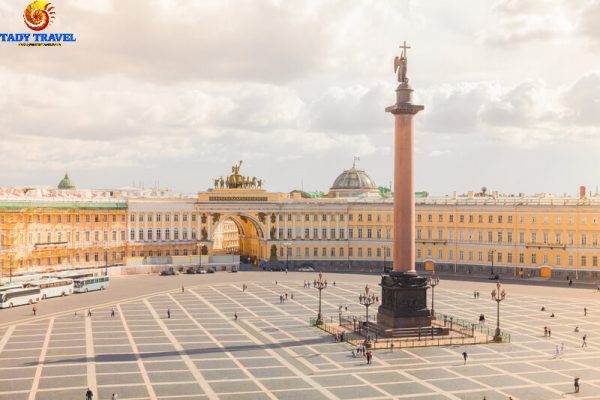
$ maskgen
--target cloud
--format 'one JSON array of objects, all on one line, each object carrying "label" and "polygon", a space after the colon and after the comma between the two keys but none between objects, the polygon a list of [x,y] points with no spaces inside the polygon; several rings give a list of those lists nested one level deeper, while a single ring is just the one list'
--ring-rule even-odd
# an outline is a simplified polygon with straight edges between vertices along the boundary
[{"label": "cloud", "polygon": [[566,110],[565,121],[571,124],[581,125],[594,128],[600,137],[600,128],[597,127],[600,125],[600,72],[593,72],[587,74],[579,79],[563,93],[562,100]]},{"label": "cloud", "polygon": [[448,150],[433,150],[428,153],[429,157],[435,158],[443,156],[450,153],[449,152]]},{"label": "cloud", "polygon": [[508,48],[536,41],[549,41],[561,39],[575,31],[576,19],[576,13],[572,10],[578,7],[571,2],[566,3],[562,0],[536,0],[526,1],[506,0],[501,2],[495,7],[496,17],[494,23],[485,28],[482,34],[483,44]]}]

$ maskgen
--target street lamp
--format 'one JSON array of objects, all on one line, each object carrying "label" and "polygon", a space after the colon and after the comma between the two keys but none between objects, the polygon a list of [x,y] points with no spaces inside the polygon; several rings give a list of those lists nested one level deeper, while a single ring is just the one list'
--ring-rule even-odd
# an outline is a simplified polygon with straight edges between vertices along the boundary
[{"label": "street lamp", "polygon": [[506,294],[504,289],[501,290],[501,284],[497,282],[496,287],[491,293],[492,300],[497,301],[497,324],[494,337],[494,341],[501,341],[500,320],[500,302],[504,300]]},{"label": "street lamp", "polygon": [[104,249],[105,267],[105,276],[108,276],[108,249],[106,246]]},{"label": "street lamp", "polygon": [[292,244],[291,242],[284,242],[283,245],[285,247],[286,251],[286,271],[288,271],[289,255],[289,250]]},{"label": "street lamp", "polygon": [[387,248],[386,246],[382,246],[383,252],[383,272],[384,274],[387,273],[386,268],[386,264]]},{"label": "street lamp", "polygon": [[494,256],[495,250],[490,250],[488,254],[489,257],[490,255],[491,263],[491,275],[494,275]]},{"label": "street lamp", "polygon": [[365,306],[366,310],[366,343],[368,344],[370,340],[369,333],[369,316],[368,311],[370,306],[375,303],[379,301],[379,298],[373,293],[369,293],[370,290],[367,284],[365,287],[365,292],[359,295],[359,301],[361,305]]},{"label": "street lamp", "polygon": [[342,311],[343,305],[339,305],[339,326],[342,326]]},{"label": "street lamp", "polygon": [[432,302],[431,313],[433,317],[435,317],[434,308],[434,293],[435,285],[436,287],[439,283],[439,277],[432,274],[428,279],[428,283],[431,287],[432,291]]},{"label": "street lamp", "polygon": [[319,272],[318,279],[315,279],[313,283],[313,287],[317,289],[319,292],[319,299],[318,312],[316,324],[318,325],[322,324],[321,302],[322,296],[321,291],[327,287],[327,280],[324,280],[321,272]]}]

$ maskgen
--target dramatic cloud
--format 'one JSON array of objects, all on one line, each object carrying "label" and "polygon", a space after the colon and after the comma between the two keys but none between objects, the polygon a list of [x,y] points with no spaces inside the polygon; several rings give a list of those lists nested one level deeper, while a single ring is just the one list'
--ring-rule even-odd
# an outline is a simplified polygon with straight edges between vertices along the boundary
[{"label": "dramatic cloud", "polygon": [[[500,165],[515,153],[535,166],[547,156],[556,161],[568,142],[580,163],[595,163],[597,156],[591,151],[599,141],[600,74],[592,70],[598,66],[600,2],[573,2],[565,0],[500,1],[493,4],[463,0],[448,2],[418,2],[407,0],[234,1],[150,0],[142,3],[131,0],[57,1],[57,19],[47,31],[76,33],[77,42],[57,48],[27,48],[0,42],[0,186],[55,183],[66,169],[82,187],[115,187],[142,181],[161,183],[189,193],[209,186],[212,178],[228,172],[230,164],[243,158],[248,173],[262,177],[270,190],[286,191],[304,185],[311,189],[327,189],[342,170],[351,166],[354,155],[362,156],[360,164],[378,183],[386,184],[392,179],[393,117],[383,110],[394,101],[396,82],[391,65],[401,42],[409,43],[409,75],[415,101],[426,108],[415,117],[419,187],[436,194],[469,189],[473,181],[506,182],[506,177],[496,170],[472,169],[473,163]],[[0,32],[25,32],[22,3],[0,0]],[[570,184],[574,167],[555,163],[551,178],[537,177],[540,185]],[[578,168],[579,181],[600,181],[595,168]]]}]

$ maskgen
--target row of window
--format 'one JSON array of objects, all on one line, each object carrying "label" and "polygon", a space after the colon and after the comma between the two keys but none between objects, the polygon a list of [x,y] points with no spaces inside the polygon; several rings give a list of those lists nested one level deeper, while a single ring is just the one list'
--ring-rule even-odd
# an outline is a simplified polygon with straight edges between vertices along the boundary
[{"label": "row of window", "polygon": [[[483,224],[485,220],[489,224],[495,223],[502,224],[505,220],[503,215],[468,215],[458,214],[458,223],[465,223],[466,220],[469,223],[475,223],[475,217],[477,217],[477,223]],[[416,214],[416,222],[422,222],[426,221],[431,223],[434,222],[434,218],[433,214]],[[536,224],[538,221],[538,216],[533,215],[528,218],[528,221],[532,224]],[[550,224],[550,216],[546,215],[541,218],[542,224]],[[589,220],[590,220],[592,224],[597,224],[600,219],[600,216],[591,216]],[[444,223],[444,214],[437,214],[437,223]],[[526,215],[519,215],[519,224],[526,224]],[[506,222],[510,224],[513,222],[513,215],[506,215]],[[568,216],[568,224],[575,224],[575,216]],[[581,216],[581,224],[588,224],[588,216]],[[448,222],[452,223],[455,222],[455,215],[451,214],[448,217]],[[555,219],[556,224],[561,224],[562,220],[562,216],[556,216]]]},{"label": "row of window", "polygon": [[[488,262],[506,263],[510,264],[513,263],[513,252],[508,252],[504,253],[499,251],[477,251],[479,252],[459,250],[457,261],[471,261],[483,262],[485,257]],[[540,262],[544,265],[549,265],[549,255],[544,253],[540,260],[537,253],[530,253],[528,262],[532,265],[536,265]],[[580,258],[580,265],[584,267],[588,266],[588,262],[591,257],[591,266],[598,267],[598,255],[590,256],[582,255]],[[563,260],[560,254],[555,254],[553,261],[555,265],[560,266]],[[525,264],[526,260],[525,253],[518,253],[518,264]],[[447,255],[447,261],[454,261],[455,254],[453,250],[448,250]],[[574,266],[574,255],[567,255],[567,266]],[[434,258],[432,249],[426,249],[426,258]],[[444,260],[442,249],[438,249],[437,256],[437,260]],[[423,258],[423,253],[422,249],[417,249],[417,259]]]},{"label": "row of window", "polygon": [[[93,223],[107,222],[111,221],[116,223],[119,220],[125,223],[125,213],[121,214],[74,214],[76,215],[68,214],[64,215],[60,214],[44,215],[29,215],[27,218],[28,223],[39,223],[37,224],[46,223],[50,224],[54,223],[58,224],[63,223],[70,223],[73,221],[80,224],[83,220],[87,223],[95,222]],[[6,220],[9,224],[15,222],[17,216],[19,222],[23,222],[23,215],[18,215],[10,216],[0,215],[0,223],[4,224]]]},{"label": "row of window", "polygon": [[[505,237],[507,243],[513,243],[513,231],[496,231],[494,236],[494,231],[468,231],[458,230],[458,241],[463,241],[492,242],[503,243]],[[530,232],[528,237],[529,241],[526,241],[526,233],[522,231],[517,233],[519,237],[518,242],[522,244],[527,243],[563,244],[563,236],[561,232],[555,232],[553,236],[548,232],[543,232],[539,237],[537,232]],[[590,235],[587,233],[580,233],[578,245],[585,246],[591,243],[592,246],[598,246],[600,236],[597,232]],[[417,227],[416,234],[416,240],[427,239],[434,239],[433,229],[425,229],[426,236],[423,235],[423,229]],[[575,234],[568,231],[566,244],[575,245]],[[443,229],[437,229],[437,239],[444,240]],[[454,230],[448,230],[448,240],[454,241]],[[591,241],[587,240],[591,237]]]},{"label": "row of window", "polygon": [[[91,253],[87,252],[83,253],[76,253],[73,258],[75,263],[106,262],[112,262],[123,259],[126,253],[123,251],[119,253],[115,251],[110,252],[99,252]],[[71,264],[72,260],[71,256],[54,256],[56,257],[35,258],[31,258],[27,260],[15,260],[14,265],[21,268],[27,265],[31,267],[35,265],[39,266],[44,265],[67,264]],[[5,269],[5,260],[0,260],[0,269]]]}]

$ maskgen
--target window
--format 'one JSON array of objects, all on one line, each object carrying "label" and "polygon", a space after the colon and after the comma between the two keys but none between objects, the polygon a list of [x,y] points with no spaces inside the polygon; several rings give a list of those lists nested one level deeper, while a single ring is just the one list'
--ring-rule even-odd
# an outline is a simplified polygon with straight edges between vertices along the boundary
[{"label": "window", "polygon": [[165,220],[166,222],[170,222],[170,214],[168,213],[166,214],[165,215]]},{"label": "window", "polygon": [[493,215],[489,215],[488,218],[488,223],[491,223],[489,224],[493,223]]},{"label": "window", "polygon": [[555,243],[560,244],[561,242],[561,233],[556,233],[555,236]]},{"label": "window", "polygon": [[317,239],[318,237],[318,230],[319,229],[315,228],[313,230],[313,239]]},{"label": "window", "polygon": [[587,263],[587,257],[585,256],[581,256],[581,266],[585,267]]},{"label": "window", "polygon": [[478,254],[478,261],[481,262],[483,261],[483,252],[479,251]]},{"label": "window", "polygon": [[339,255],[340,257],[344,257],[344,249],[345,248],[341,247],[339,249]]},{"label": "window", "polygon": [[188,238],[188,232],[186,228],[185,227],[182,231],[182,240],[187,240]]},{"label": "window", "polygon": [[148,214],[147,217],[147,222],[152,222],[152,214]]},{"label": "window", "polygon": [[187,222],[188,218],[188,214],[186,213],[184,213],[182,217],[183,221],[183,222]]},{"label": "window", "polygon": [[557,254],[556,257],[556,265],[559,266],[561,265],[561,259],[560,254]]},{"label": "window", "polygon": [[548,256],[545,252],[543,255],[543,263],[544,265],[548,264]]},{"label": "window", "polygon": [[510,263],[508,264],[512,263],[512,253],[508,252],[510,253],[507,253],[507,263]]},{"label": "window", "polygon": [[335,249],[336,248],[332,247],[330,249],[330,255],[331,257],[335,257]]},{"label": "window", "polygon": [[488,231],[488,237],[487,241],[490,242],[494,241],[493,240],[493,233],[492,231]]},{"label": "window", "polygon": [[474,221],[474,217],[473,215],[469,215],[469,223],[473,223]]},{"label": "window", "polygon": [[358,257],[362,257],[363,255],[363,251],[362,251],[363,249],[362,248],[358,248]]},{"label": "window", "polygon": [[507,219],[507,221],[510,225],[512,222],[512,216],[508,216]]},{"label": "window", "polygon": [[417,249],[416,257],[419,259],[422,258],[422,251],[421,249]]},{"label": "window", "polygon": [[569,266],[573,266],[573,262],[574,260],[572,255],[569,255],[568,258],[568,264]]},{"label": "window", "polygon": [[307,247],[305,247],[305,257],[310,257],[310,249]]},{"label": "window", "polygon": [[314,257],[318,257],[318,249],[319,248],[315,247],[313,249],[313,255]]},{"label": "window", "polygon": [[417,220],[415,221],[420,222],[421,222],[421,214],[417,214]]},{"label": "window", "polygon": [[144,237],[144,233],[143,229],[139,229],[138,236],[139,240],[145,240],[143,239]]},{"label": "window", "polygon": [[438,216],[438,222],[443,222],[443,216],[444,215],[440,214]]},{"label": "window", "polygon": [[422,231],[419,227],[416,231],[416,237],[418,240],[422,239]]},{"label": "window", "polygon": [[[144,216],[143,214],[139,214],[138,216],[138,220],[139,222],[143,222],[144,220]],[[97,219],[97,216],[96,217]]]},{"label": "window", "polygon": [[585,234],[581,234],[581,245],[583,246],[587,245],[587,235]]},{"label": "window", "polygon": [[161,231],[160,229],[156,229],[155,234],[156,240],[161,240]]},{"label": "window", "polygon": [[173,234],[174,240],[179,240],[179,232],[177,228],[176,227],[173,231]]},{"label": "window", "polygon": [[377,239],[381,239],[382,237],[382,231],[379,227],[377,230],[377,234],[376,235]]},{"label": "window", "polygon": [[543,232],[543,243],[546,244],[548,243],[548,234],[547,232]]},{"label": "window", "polygon": [[460,215],[459,218],[459,223],[464,223],[464,215]]},{"label": "window", "polygon": [[443,239],[443,231],[442,229],[438,229],[438,239],[441,239],[439,240]]},{"label": "window", "polygon": [[507,241],[508,243],[512,243],[512,232],[510,231],[508,232],[507,233]]},{"label": "window", "polygon": [[179,214],[177,213],[175,213],[173,217],[174,222],[178,222],[179,220]]},{"label": "window", "polygon": [[307,214],[305,216],[305,221],[310,221],[310,216],[311,215]]},{"label": "window", "polygon": [[449,215],[449,222],[453,223],[454,221],[454,217],[453,215]]},{"label": "window", "polygon": [[524,263],[524,253],[519,253],[519,263],[522,264]]},{"label": "window", "polygon": [[478,223],[481,223],[479,224],[483,223],[483,215],[479,215],[478,218]]},{"label": "window", "polygon": [[349,253],[348,257],[349,255],[349,257],[353,257],[353,249],[351,246],[348,251]]},{"label": "window", "polygon": [[501,232],[497,232],[497,241],[498,243],[502,243],[502,232],[500,231]]},{"label": "window", "polygon": [[593,256],[592,259],[592,266],[597,267],[598,265],[598,256]]},{"label": "window", "polygon": [[166,228],[168,229],[165,229],[165,240],[170,240],[170,229]]},{"label": "window", "polygon": [[503,256],[501,252],[498,252],[497,255],[497,262],[499,263],[503,262]]},{"label": "window", "polygon": [[373,229],[369,228],[367,230],[367,238],[370,239],[372,238],[372,230]]},{"label": "window", "polygon": [[464,260],[464,252],[465,251],[461,250],[459,252],[459,260]]},{"label": "window", "polygon": [[502,215],[498,215],[497,218],[498,223],[501,224],[503,222],[503,218]]},{"label": "window", "polygon": [[358,228],[358,237],[360,240],[363,236],[363,233],[362,228]]},{"label": "window", "polygon": [[305,239],[310,237],[310,232],[309,228],[305,228],[304,237]]},{"label": "window", "polygon": [[162,215],[161,213],[157,213],[156,216],[156,220],[157,222],[161,222],[161,215]]},{"label": "window", "polygon": [[534,253],[532,253],[531,256],[531,264],[536,264],[537,262],[537,255]]},{"label": "window", "polygon": [[536,223],[536,216],[532,216],[531,219],[531,223],[534,224]]},{"label": "window", "polygon": [[326,239],[327,237],[327,230],[326,228],[322,228],[321,231],[321,237],[322,239]]},{"label": "window", "polygon": [[448,258],[449,260],[453,260],[454,258],[454,254],[453,250],[449,250],[448,253]]},{"label": "window", "polygon": [[525,233],[523,232],[519,232],[519,243],[524,243],[525,241]]}]

